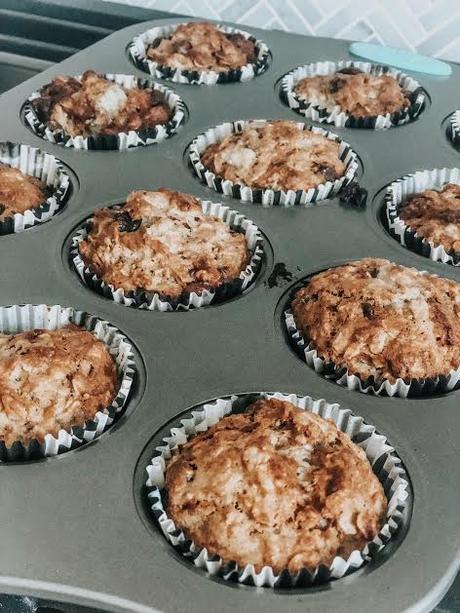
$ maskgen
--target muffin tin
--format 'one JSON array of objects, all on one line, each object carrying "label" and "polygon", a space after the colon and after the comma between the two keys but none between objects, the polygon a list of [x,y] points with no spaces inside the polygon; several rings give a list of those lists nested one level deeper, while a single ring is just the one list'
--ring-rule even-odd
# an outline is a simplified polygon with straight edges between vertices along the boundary
[{"label": "muffin tin", "polygon": [[[334,198],[308,207],[264,207],[219,194],[202,184],[189,166],[187,148],[196,135],[223,122],[257,118],[281,118],[299,121],[299,116],[279,99],[280,78],[295,67],[313,61],[349,59],[347,42],[246,28],[267,43],[273,57],[268,71],[248,82],[206,86],[168,84],[182,97],[189,112],[184,125],[167,142],[125,151],[80,151],[55,145],[38,137],[26,125],[20,109],[30,94],[58,74],[78,74],[90,67],[100,72],[145,75],[130,62],[126,49],[134,36],[155,25],[179,22],[173,19],[127,27],[1,96],[0,140],[29,144],[55,155],[67,166],[73,187],[65,207],[44,225],[0,238],[2,304],[40,303],[70,305],[106,320],[122,330],[134,346],[137,374],[125,412],[109,431],[78,449],[42,461],[0,464],[1,491],[0,520],[0,592],[25,593],[52,600],[116,611],[248,611],[361,611],[430,610],[446,593],[460,565],[458,440],[460,392],[412,399],[367,396],[324,380],[302,362],[287,343],[282,313],[293,286],[316,271],[364,256],[383,257],[460,281],[460,271],[407,250],[389,235],[382,224],[385,187],[399,177],[418,170],[459,166],[459,155],[448,141],[442,123],[457,107],[460,67],[454,65],[451,78],[416,76],[429,95],[425,111],[414,122],[382,132],[333,128],[360,157],[359,183],[368,190],[367,208],[354,208]],[[413,491],[412,515],[376,559],[349,576],[317,587],[275,590],[234,584],[210,577],[181,558],[165,540],[150,514],[145,488],[146,468],[162,436],[191,408],[219,397],[265,391],[308,395],[350,409],[387,437],[406,467]],[[100,205],[118,204],[133,188],[155,189],[162,186],[179,189],[238,210],[256,224],[265,236],[264,262],[255,282],[239,297],[219,305],[182,312],[150,312],[118,305],[81,284],[69,260],[70,242],[76,228]]]}]

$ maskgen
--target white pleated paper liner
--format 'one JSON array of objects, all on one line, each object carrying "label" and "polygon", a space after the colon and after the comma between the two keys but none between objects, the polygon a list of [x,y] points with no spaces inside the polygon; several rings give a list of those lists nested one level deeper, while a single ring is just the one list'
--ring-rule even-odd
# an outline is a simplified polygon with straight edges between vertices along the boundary
[{"label": "white pleated paper liner", "polygon": [[27,446],[18,441],[8,448],[1,440],[0,445],[0,461],[6,462],[11,461],[33,460],[58,455],[81,446],[95,439],[108,429],[121,413],[126,404],[135,374],[134,356],[131,345],[125,336],[116,328],[107,322],[82,311],[70,307],[26,304],[4,307],[0,307],[0,333],[13,334],[37,328],[52,330],[61,328],[68,324],[73,323],[91,332],[98,340],[102,341],[115,361],[119,377],[119,389],[117,395],[109,406],[97,412],[93,418],[81,426],[75,426],[68,431],[61,429],[57,437],[50,434],[46,435],[43,442],[34,439]]},{"label": "white pleated paper liner", "polygon": [[171,311],[188,310],[226,301],[242,293],[254,280],[260,269],[264,252],[263,247],[263,237],[259,229],[254,223],[238,212],[222,204],[209,201],[200,201],[203,212],[207,215],[218,217],[230,227],[235,232],[244,233],[251,256],[249,263],[236,279],[229,281],[214,289],[206,289],[201,292],[185,292],[176,299],[156,293],[144,291],[139,292],[123,290],[106,283],[93,272],[84,262],[79,253],[79,245],[88,235],[91,219],[87,220],[77,231],[71,240],[70,258],[76,271],[84,284],[103,296],[120,304],[137,308],[156,311]]},{"label": "white pleated paper liner", "polygon": [[165,65],[161,65],[147,57],[147,49],[155,39],[169,37],[181,23],[163,26],[157,26],[135,37],[128,47],[129,54],[136,67],[150,74],[155,78],[161,78],[170,80],[174,82],[198,85],[213,85],[239,81],[244,82],[252,79],[265,71],[268,67],[270,59],[270,53],[266,44],[244,31],[231,27],[222,25],[216,26],[220,31],[226,34],[240,34],[255,45],[256,57],[255,62],[249,63],[237,69],[230,69],[224,72],[210,71],[202,71],[169,67]]},{"label": "white pleated paper liner", "polygon": [[349,372],[346,367],[338,365],[331,361],[325,360],[318,352],[311,341],[303,337],[296,325],[292,311],[286,309],[284,316],[289,340],[296,353],[316,372],[327,379],[333,380],[339,385],[368,394],[395,396],[404,398],[426,396],[434,394],[439,394],[452,391],[460,387],[460,368],[451,371],[444,375],[423,379],[405,379],[399,378],[393,383],[386,379],[375,380],[373,376],[363,379],[356,375]]},{"label": "white pleated paper liner", "polygon": [[392,236],[408,249],[433,260],[456,266],[460,266],[460,254],[453,251],[447,251],[442,245],[438,245],[417,234],[416,230],[412,229],[399,215],[404,206],[405,201],[412,195],[431,189],[437,190],[447,183],[460,184],[460,168],[444,168],[421,171],[403,177],[393,182],[387,189],[385,205],[388,228]]},{"label": "white pleated paper liner", "polygon": [[[24,109],[24,115],[26,123],[38,136],[52,143],[83,150],[118,150],[123,151],[131,148],[159,143],[168,138],[177,131],[178,127],[184,122],[186,109],[184,102],[174,91],[161,85],[144,78],[138,78],[132,75],[116,74],[102,74],[103,77],[128,89],[137,87],[143,89],[153,89],[164,94],[166,103],[173,112],[172,116],[166,123],[136,131],[132,130],[112,135],[77,136],[73,137],[62,130],[53,130],[43,121],[39,118],[31,102],[41,96],[39,91],[33,92],[26,102]],[[76,79],[80,79],[82,75],[77,75]]]},{"label": "white pleated paper liner", "polygon": [[456,110],[452,115],[450,119],[450,137],[454,145],[458,148],[460,148],[460,110]]},{"label": "white pleated paper liner", "polygon": [[[333,124],[337,127],[378,129],[385,129],[407,123],[418,117],[424,108],[427,96],[420,84],[414,79],[408,75],[389,67],[356,61],[324,61],[301,66],[289,72],[282,78],[280,92],[281,99],[292,109],[310,119],[317,122]],[[398,111],[381,115],[366,117],[360,117],[354,116],[342,110],[340,106],[336,105],[333,110],[327,109],[318,104],[311,103],[298,95],[294,90],[299,81],[308,77],[330,75],[341,69],[350,67],[359,69],[364,72],[379,76],[386,74],[393,76],[402,88],[410,93],[410,105]]]},{"label": "white pleated paper liner", "polygon": [[[287,395],[279,393],[263,393],[219,399],[203,405],[171,428],[170,433],[156,449],[156,454],[146,468],[147,474],[146,487],[150,508],[162,532],[171,545],[197,567],[223,579],[258,587],[287,588],[304,587],[340,578],[356,570],[376,556],[393,537],[404,522],[410,508],[410,489],[406,473],[400,459],[385,437],[377,432],[374,427],[365,423],[362,418],[354,415],[347,409],[343,409],[337,404],[330,404],[323,400],[314,400],[308,396],[302,397],[293,394]],[[231,412],[244,412],[247,406],[258,399],[272,397],[290,402],[302,409],[315,413],[324,418],[332,419],[339,429],[348,434],[355,443],[364,450],[374,472],[382,484],[388,501],[388,507],[385,522],[377,536],[362,549],[353,551],[347,559],[337,556],[329,567],[321,565],[312,572],[305,568],[295,574],[286,569],[277,575],[268,565],[257,573],[253,565],[241,567],[234,562],[222,559],[191,541],[166,513],[165,473],[167,460],[194,434],[205,431]]]},{"label": "white pleated paper liner", "polygon": [[0,222],[0,235],[18,233],[48,220],[62,208],[68,195],[70,186],[70,179],[61,162],[52,155],[27,145],[8,142],[0,142],[0,163],[19,170],[42,181],[46,185],[47,191],[46,199],[39,206],[6,218]]},{"label": "white pleated paper liner", "polygon": [[280,190],[252,188],[220,177],[205,167],[201,160],[201,154],[211,145],[222,140],[231,134],[243,131],[249,125],[263,125],[267,120],[241,120],[233,122],[227,122],[210,129],[196,137],[192,142],[189,149],[189,155],[191,163],[200,180],[216,191],[241,200],[245,202],[260,203],[264,206],[278,206],[308,205],[332,197],[338,193],[341,188],[351,182],[357,172],[358,164],[356,153],[351,149],[350,145],[334,134],[314,126],[308,126],[300,122],[296,124],[304,130],[319,134],[339,143],[339,156],[346,167],[344,175],[336,180],[326,182],[308,190]]}]

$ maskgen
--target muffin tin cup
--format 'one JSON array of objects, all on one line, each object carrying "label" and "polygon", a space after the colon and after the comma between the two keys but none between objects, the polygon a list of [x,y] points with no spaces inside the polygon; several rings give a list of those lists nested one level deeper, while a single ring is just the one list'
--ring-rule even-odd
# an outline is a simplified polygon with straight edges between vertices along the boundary
[{"label": "muffin tin cup", "polygon": [[211,145],[222,140],[234,133],[240,132],[251,123],[262,126],[269,120],[259,120],[227,122],[210,129],[196,137],[192,142],[189,149],[190,162],[201,181],[214,190],[228,196],[239,199],[244,202],[260,203],[265,207],[277,206],[310,205],[334,196],[346,185],[352,181],[358,169],[358,163],[356,153],[351,149],[350,145],[336,135],[321,128],[298,123],[296,124],[304,130],[323,135],[328,138],[339,143],[339,155],[346,167],[344,175],[337,180],[326,182],[308,190],[279,190],[254,188],[222,178],[205,167],[201,160],[201,154]]},{"label": "muffin tin cup", "polygon": [[[289,72],[282,78],[280,92],[281,99],[292,109],[310,119],[317,122],[333,124],[337,127],[358,128],[363,128],[379,130],[401,125],[416,119],[422,111],[426,102],[426,93],[418,82],[407,74],[388,67],[365,62],[351,61],[324,61],[301,66]],[[382,115],[366,117],[358,117],[344,111],[337,105],[331,110],[303,99],[293,90],[299,81],[307,77],[331,75],[338,70],[348,67],[353,67],[370,74],[379,76],[386,74],[393,76],[402,88],[411,92],[411,102],[409,106],[399,111]]]},{"label": "muffin tin cup", "polygon": [[172,299],[158,293],[126,291],[106,283],[92,271],[84,262],[79,253],[79,243],[88,236],[88,226],[92,219],[86,221],[83,227],[76,232],[72,239],[70,253],[70,258],[76,271],[85,285],[102,295],[118,303],[137,308],[158,311],[169,311],[188,310],[227,300],[240,294],[251,284],[260,269],[263,255],[263,237],[256,225],[237,211],[221,204],[208,201],[200,200],[204,214],[217,217],[227,224],[234,232],[244,233],[251,256],[249,263],[236,279],[225,283],[215,289],[207,289],[202,292],[185,292],[178,298]]},{"label": "muffin tin cup", "polygon": [[399,214],[404,205],[404,201],[410,196],[428,189],[438,189],[448,182],[460,185],[460,168],[443,168],[416,172],[394,181],[387,189],[385,204],[388,228],[390,233],[400,244],[417,253],[433,260],[456,266],[460,266],[460,254],[453,251],[447,251],[442,245],[436,244],[421,236],[401,219]]},{"label": "muffin tin cup", "polygon": [[61,209],[65,202],[69,191],[70,179],[60,162],[52,155],[27,145],[3,141],[0,145],[0,162],[10,167],[18,169],[27,175],[33,176],[43,182],[49,190],[50,194],[43,203],[37,207],[27,210],[22,213],[17,213],[0,221],[0,235],[18,233],[48,220]]},{"label": "muffin tin cup", "polygon": [[[39,119],[32,104],[33,100],[40,97],[40,91],[33,92],[26,102],[24,109],[24,117],[27,125],[40,137],[52,143],[83,150],[115,150],[124,151],[131,148],[159,143],[174,134],[185,119],[186,109],[185,105],[181,98],[172,90],[145,78],[140,78],[130,75],[105,73],[103,77],[128,89],[138,88],[145,89],[151,88],[164,94],[166,103],[173,112],[172,116],[166,123],[136,131],[132,130],[111,135],[96,135],[87,137],[81,136],[71,136],[62,130],[53,130]],[[80,79],[82,75],[77,75],[76,79]]]},{"label": "muffin tin cup", "polygon": [[341,409],[338,404],[330,404],[323,400],[314,400],[308,396],[302,397],[292,394],[264,393],[248,395],[248,403],[260,398],[275,398],[287,401],[302,409],[315,413],[324,418],[332,419],[338,428],[349,435],[356,444],[363,449],[383,487],[388,500],[386,520],[376,537],[361,550],[354,550],[347,559],[337,556],[329,567],[322,565],[311,571],[305,568],[295,574],[286,569],[277,574],[267,565],[258,573],[252,564],[242,567],[231,561],[225,561],[191,541],[168,515],[163,501],[164,495],[166,464],[171,457],[191,436],[204,431],[232,412],[241,412],[241,397],[221,398],[206,404],[198,410],[193,410],[190,417],[185,418],[172,427],[170,436],[163,439],[164,444],[156,448],[157,454],[146,468],[147,474],[146,488],[151,510],[164,536],[175,549],[197,567],[225,580],[259,587],[286,588],[304,587],[342,577],[359,568],[378,554],[396,533],[402,524],[410,502],[407,476],[399,458],[384,436],[376,432],[374,427],[365,423],[362,418],[354,415],[347,409]]},{"label": "muffin tin cup", "polygon": [[460,110],[456,110],[453,114],[450,119],[450,137],[455,147],[460,148]]},{"label": "muffin tin cup", "polygon": [[256,39],[247,32],[228,26],[216,26],[218,30],[226,34],[240,34],[255,44],[257,55],[256,61],[245,65],[237,69],[232,69],[224,72],[210,71],[202,71],[186,69],[174,68],[165,65],[161,65],[147,57],[147,49],[155,39],[167,37],[173,33],[181,23],[163,26],[158,26],[150,29],[140,35],[135,37],[128,47],[129,54],[136,67],[150,74],[155,78],[161,78],[170,80],[174,82],[196,85],[213,85],[232,82],[247,81],[264,72],[268,67],[270,59],[269,49],[265,43]]},{"label": "muffin tin cup", "polygon": [[82,311],[70,307],[26,304],[4,307],[0,307],[0,334],[14,334],[36,328],[51,330],[59,329],[68,324],[73,323],[89,331],[104,344],[116,363],[119,376],[119,389],[115,398],[109,406],[97,412],[93,419],[86,421],[82,426],[74,426],[68,431],[61,429],[56,437],[48,433],[42,442],[35,439],[26,445],[19,441],[8,447],[0,440],[0,461],[6,462],[11,461],[33,460],[58,455],[81,446],[95,439],[110,427],[126,405],[135,374],[135,364],[131,344],[119,330],[107,322]]},{"label": "muffin tin cup", "polygon": [[460,387],[460,368],[452,370],[447,374],[425,379],[405,379],[399,378],[393,383],[386,379],[376,381],[372,376],[362,380],[358,375],[350,373],[347,368],[326,360],[319,354],[312,343],[306,340],[298,329],[291,311],[287,309],[284,314],[286,326],[290,342],[298,355],[321,376],[334,381],[339,385],[368,394],[395,396],[404,398],[411,397],[416,397],[450,392]]}]

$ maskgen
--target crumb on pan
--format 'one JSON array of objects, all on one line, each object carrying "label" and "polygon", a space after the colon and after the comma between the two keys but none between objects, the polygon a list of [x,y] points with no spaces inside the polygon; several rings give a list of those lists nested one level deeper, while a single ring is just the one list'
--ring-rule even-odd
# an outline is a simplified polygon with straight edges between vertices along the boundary
[{"label": "crumb on pan", "polygon": [[166,189],[153,192],[145,191],[134,191],[128,197],[127,202],[121,209],[107,208],[97,211],[92,219],[89,234],[79,245],[80,255],[90,270],[107,283],[127,291],[141,291],[156,292],[165,297],[177,298],[186,292],[201,292],[205,289],[212,289],[237,278],[250,262],[250,254],[244,234],[233,230],[219,218],[204,214],[200,202],[191,195]]},{"label": "crumb on pan", "polygon": [[404,201],[399,210],[399,217],[420,236],[435,245],[442,245],[446,251],[460,254],[460,185],[450,183],[445,185],[439,190],[429,189],[411,196]]},{"label": "crumb on pan", "polygon": [[225,561],[236,561],[241,567],[252,563],[258,572],[266,565],[271,566],[277,574],[287,567],[292,573],[306,567],[312,571],[320,564],[330,565],[336,555],[347,558],[353,550],[362,548],[377,535],[384,521],[387,503],[382,487],[363,451],[331,421],[277,399],[255,401],[245,413],[227,416],[206,431],[191,438],[170,460],[166,468],[167,514],[196,544],[221,557]]},{"label": "crumb on pan", "polygon": [[0,439],[8,448],[17,441],[26,445],[35,438],[42,443],[46,434],[57,436],[61,428],[68,431],[74,426],[81,426],[99,411],[110,405],[118,391],[118,377],[116,364],[104,344],[89,332],[72,324],[56,330],[35,329],[12,335],[0,334]]},{"label": "crumb on pan", "polygon": [[387,74],[377,75],[363,72],[355,68],[343,68],[330,75],[307,77],[299,81],[293,89],[298,97],[310,103],[327,109],[331,112],[337,105],[344,111],[355,117],[372,117],[400,111],[410,106],[410,92],[403,89],[392,75]]},{"label": "crumb on pan", "polygon": [[454,281],[422,273],[416,269],[398,265],[384,259],[366,258],[315,274],[304,288],[298,290],[292,303],[292,310],[296,326],[306,341],[311,343],[321,357],[364,379],[372,376],[377,383],[385,379],[392,383],[399,379],[423,379],[447,374],[460,366],[460,284]]},{"label": "crumb on pan", "polygon": [[27,210],[36,208],[44,203],[47,199],[49,195],[49,188],[40,180],[17,169],[4,164],[0,163],[0,222],[18,213],[23,213]]},{"label": "crumb on pan", "polygon": [[339,157],[339,143],[323,135],[306,130],[300,125],[292,121],[277,120],[264,123],[256,122],[250,123],[240,132],[236,132],[220,141],[209,146],[200,157],[205,167],[224,179],[256,188],[280,190],[308,190],[326,182],[336,180],[344,175],[346,167]]},{"label": "crumb on pan", "polygon": [[86,71],[79,79],[69,76],[59,76],[41,89],[39,97],[33,100],[32,104],[39,119],[45,123],[53,130],[62,130],[71,137],[80,136],[113,135],[132,130],[136,131],[153,127],[158,124],[164,124],[172,117],[172,111],[166,102],[164,94],[152,88],[126,88],[92,71]]},{"label": "crumb on pan", "polygon": [[224,33],[212,24],[192,22],[178,26],[170,35],[155,39],[147,49],[147,57],[162,66],[181,69],[203,71],[227,72],[232,69],[238,69],[245,65],[256,61],[256,48],[255,43],[238,33]]}]

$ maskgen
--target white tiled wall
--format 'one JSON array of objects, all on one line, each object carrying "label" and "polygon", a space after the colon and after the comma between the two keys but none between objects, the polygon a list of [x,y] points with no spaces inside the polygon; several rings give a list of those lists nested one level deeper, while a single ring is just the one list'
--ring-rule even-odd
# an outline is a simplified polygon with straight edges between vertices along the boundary
[{"label": "white tiled wall", "polygon": [[124,3],[211,19],[231,21],[251,26],[282,29],[300,33],[385,43],[389,45],[416,50],[422,53],[460,62],[460,0],[235,0],[116,0]]}]

